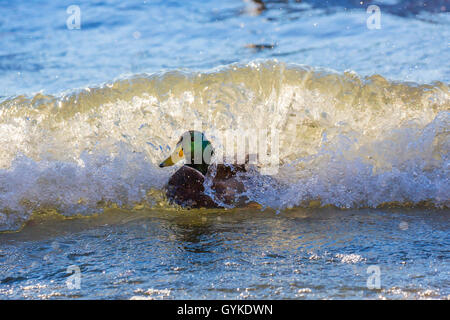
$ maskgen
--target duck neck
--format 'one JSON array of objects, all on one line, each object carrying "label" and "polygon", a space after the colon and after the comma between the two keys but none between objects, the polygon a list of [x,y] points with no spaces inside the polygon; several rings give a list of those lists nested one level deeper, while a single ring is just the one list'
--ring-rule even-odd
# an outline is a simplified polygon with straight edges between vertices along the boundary
[{"label": "duck neck", "polygon": [[194,163],[185,164],[185,165],[195,169],[202,173],[203,175],[207,175],[206,174],[208,170],[209,166],[207,163],[203,163],[203,162],[200,164],[192,164]]},{"label": "duck neck", "polygon": [[[205,176],[208,170],[211,157],[214,152],[209,141],[202,137],[201,142],[191,138],[191,144],[190,149],[192,152],[190,155],[190,161],[187,161],[186,165],[199,171]],[[201,150],[201,162],[196,159],[195,154],[195,150]],[[201,163],[194,163],[199,162]]]}]

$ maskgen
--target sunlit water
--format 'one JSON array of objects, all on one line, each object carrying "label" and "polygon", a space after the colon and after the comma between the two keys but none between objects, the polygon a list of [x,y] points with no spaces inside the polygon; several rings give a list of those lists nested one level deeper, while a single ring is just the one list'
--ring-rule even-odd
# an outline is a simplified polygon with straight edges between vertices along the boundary
[{"label": "sunlit water", "polygon": [[[80,29],[69,30],[66,23],[72,1],[51,1],[47,4],[0,0],[0,232],[0,298],[160,298],[393,298],[398,299],[449,298],[450,115],[449,1],[313,1],[265,1],[265,7],[251,1],[77,1],[81,14]],[[165,201],[163,187],[176,168],[157,167],[186,129],[202,129],[218,151],[228,154],[220,135],[228,129],[239,135],[253,128],[267,128],[279,135],[279,170],[270,177],[248,174],[246,197],[263,205],[263,210],[178,210]],[[381,9],[381,29],[368,29],[366,7],[376,3]],[[69,265],[81,270],[81,289],[68,289]],[[373,279],[372,268],[379,270],[380,289],[367,288]]]},{"label": "sunlit water", "polygon": [[[303,298],[308,299],[334,298],[383,299],[425,299],[450,298],[448,249],[450,244],[448,217],[445,212],[413,210],[379,210],[337,211],[333,209],[309,210],[295,209],[277,215],[272,211],[203,211],[181,212],[167,211],[109,212],[95,218],[68,220],[36,218],[20,233],[0,235],[1,244],[0,291],[2,298],[97,298],[120,299],[142,298],[155,299],[219,299],[223,298],[244,299],[260,298],[283,299]],[[71,275],[67,268],[73,265],[79,266],[81,273],[80,289],[69,289],[66,283]],[[380,269],[380,288],[368,289],[368,278],[374,274],[367,271],[371,265]]]},{"label": "sunlit water", "polygon": [[[205,0],[181,1],[119,1],[115,0],[75,1],[70,0],[39,2],[1,0],[2,14],[0,18],[0,96],[34,93],[43,90],[48,93],[66,92],[78,87],[89,87],[113,80],[118,77],[139,73],[178,69],[208,69],[236,62],[246,62],[259,58],[276,58],[283,61],[330,68],[338,71],[353,70],[362,75],[380,74],[391,79],[417,82],[450,81],[448,52],[450,35],[448,10],[450,6],[446,0],[425,1],[411,0],[358,1],[354,0],[319,1],[266,1],[266,9],[259,14],[258,6],[249,0],[217,1]],[[381,11],[381,29],[367,29],[368,4],[379,4]],[[76,3],[81,11],[80,29],[69,30],[66,23],[70,15],[65,10]],[[259,50],[256,46],[267,45],[268,49]]]}]

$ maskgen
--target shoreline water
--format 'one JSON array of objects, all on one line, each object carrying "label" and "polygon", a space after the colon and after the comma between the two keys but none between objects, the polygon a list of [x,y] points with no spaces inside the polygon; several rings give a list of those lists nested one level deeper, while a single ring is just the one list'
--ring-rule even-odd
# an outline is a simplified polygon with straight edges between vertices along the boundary
[{"label": "shoreline water", "polygon": [[[400,210],[339,210],[329,209],[293,209],[276,215],[273,211],[246,210],[140,211],[133,212],[113,211],[96,217],[63,219],[53,218],[30,222],[21,232],[13,234],[0,234],[1,269],[0,290],[2,299],[63,299],[67,298],[88,299],[225,299],[449,299],[450,287],[445,284],[450,271],[446,249],[450,245],[448,211]],[[81,289],[68,289],[66,282],[71,275],[66,269],[72,265],[79,266],[81,274]],[[368,289],[367,282],[371,274],[366,271],[371,266],[378,266],[381,273],[381,289]]]}]

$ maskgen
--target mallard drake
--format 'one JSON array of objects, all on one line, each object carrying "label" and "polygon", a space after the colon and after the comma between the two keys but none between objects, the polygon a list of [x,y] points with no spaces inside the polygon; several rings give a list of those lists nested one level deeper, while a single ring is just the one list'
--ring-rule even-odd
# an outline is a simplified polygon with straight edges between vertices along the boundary
[{"label": "mallard drake", "polygon": [[[173,202],[183,207],[192,208],[219,208],[227,206],[231,206],[236,207],[248,205],[248,198],[241,194],[246,191],[242,180],[238,176],[238,172],[246,172],[249,167],[245,164],[211,164],[211,159],[214,151],[211,143],[202,132],[192,130],[183,134],[176,146],[172,154],[158,166],[165,167],[171,166],[180,161],[185,159],[185,164],[171,176],[166,187],[166,194],[169,201]],[[205,184],[207,185],[208,192],[206,192]]]}]

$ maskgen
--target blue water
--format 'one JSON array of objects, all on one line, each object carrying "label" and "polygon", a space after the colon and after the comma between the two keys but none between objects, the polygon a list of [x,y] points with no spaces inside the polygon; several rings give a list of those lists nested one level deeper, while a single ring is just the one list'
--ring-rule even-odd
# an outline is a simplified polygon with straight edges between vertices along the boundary
[{"label": "blue water", "polygon": [[[0,294],[3,299],[133,299],[366,299],[448,299],[450,294],[449,244],[450,245],[448,212],[403,210],[382,210],[338,211],[326,210],[293,210],[278,215],[271,211],[191,212],[110,212],[96,218],[66,221],[56,219],[36,220],[20,233],[0,235]],[[74,265],[80,268],[80,289],[68,287],[66,283],[73,272],[66,269]],[[367,271],[370,266],[379,267],[379,288],[368,289],[367,282],[372,273]]]},{"label": "blue water", "polygon": [[[450,26],[448,1],[370,1],[371,4],[378,4],[381,11],[381,29],[367,29],[366,21],[370,14],[366,13],[369,2],[348,0],[334,1],[267,1],[265,10],[258,14],[258,6],[250,1],[87,1],[5,1],[1,0],[2,13],[0,20],[0,96],[31,94],[42,90],[48,93],[66,92],[76,88],[94,86],[133,74],[178,69],[206,70],[231,63],[270,58],[340,71],[351,70],[363,75],[381,74],[389,79],[427,83],[438,81],[448,82],[450,78],[449,50]],[[65,22],[70,16],[65,9],[76,3],[81,11],[80,29],[69,30]],[[249,45],[268,45],[274,48],[258,50]]]},{"label": "blue water", "polygon": [[[322,1],[207,1],[0,1],[0,299],[255,299],[450,299],[450,172],[450,21],[448,0]],[[278,174],[266,179],[250,176],[247,197],[261,204],[263,209],[185,210],[170,205],[164,198],[164,186],[175,169],[158,167],[182,132],[201,122],[216,149],[223,147],[211,132],[272,127],[280,131],[280,166]],[[380,29],[368,29],[368,5],[380,6]],[[67,8],[76,4],[81,11],[79,29],[69,29]],[[70,286],[78,271],[81,287]]]}]

